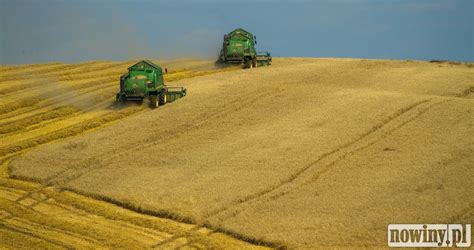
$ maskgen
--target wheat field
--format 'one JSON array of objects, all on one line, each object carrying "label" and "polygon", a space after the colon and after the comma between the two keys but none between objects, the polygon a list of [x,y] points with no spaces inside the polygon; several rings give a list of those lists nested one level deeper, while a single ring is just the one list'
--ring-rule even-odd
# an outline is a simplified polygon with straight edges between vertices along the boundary
[{"label": "wheat field", "polygon": [[[83,134],[113,124],[121,119],[148,111],[145,105],[132,104],[125,108],[119,109],[114,106],[115,93],[118,89],[118,78],[134,61],[120,62],[91,62],[76,64],[53,64],[14,66],[0,66],[0,136],[1,140],[0,147],[1,170],[0,185],[0,248],[46,248],[50,249],[75,248],[180,248],[184,249],[221,248],[260,248],[243,241],[237,240],[221,232],[209,229],[202,225],[184,223],[162,217],[158,211],[132,211],[123,205],[112,204],[105,198],[98,200],[65,190],[10,178],[7,167],[8,163],[17,156],[40,145]],[[164,62],[161,64],[169,69],[165,77],[166,81],[171,82],[181,79],[225,71],[234,69],[215,69],[212,63],[206,61],[181,60]]]},{"label": "wheat field", "polygon": [[[185,247],[216,246],[203,244],[205,240],[220,242],[211,236],[228,237],[220,243],[233,247],[256,247],[250,243],[273,247],[305,248],[326,247],[386,247],[386,230],[389,223],[472,223],[474,217],[473,168],[474,66],[466,63],[320,58],[276,58],[272,66],[246,70],[214,70],[197,63],[187,67],[196,69],[169,71],[170,85],[185,86],[189,94],[186,98],[154,110],[132,104],[123,109],[115,109],[110,103],[117,89],[118,76],[130,63],[94,62],[70,65],[54,64],[0,68],[0,92],[5,98],[0,102],[3,170],[4,181],[22,180],[36,187],[25,197],[49,205],[50,189],[55,195],[79,197],[73,204],[82,204],[83,200],[128,209],[126,213],[143,213],[157,220],[195,225],[193,232],[207,231],[214,232],[182,237],[169,237],[165,244],[180,244],[183,239]],[[47,77],[54,77],[58,83],[40,91],[27,82],[31,79],[41,85]],[[1,232],[18,235],[7,228],[13,225],[8,218]],[[33,194],[41,194],[49,198],[35,199]],[[100,70],[110,72],[106,77]],[[23,92],[21,98],[13,93]],[[189,240],[199,236],[202,240]]]}]

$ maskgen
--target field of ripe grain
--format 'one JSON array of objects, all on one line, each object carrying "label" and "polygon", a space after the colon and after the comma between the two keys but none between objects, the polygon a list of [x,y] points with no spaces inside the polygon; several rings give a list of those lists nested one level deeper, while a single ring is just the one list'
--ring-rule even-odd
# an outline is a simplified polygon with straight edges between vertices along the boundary
[{"label": "field of ripe grain", "polygon": [[139,213],[128,210],[107,202],[92,199],[67,191],[59,191],[52,187],[45,188],[37,184],[0,178],[0,246],[15,249],[32,249],[45,248],[49,249],[80,248],[136,248],[191,249],[214,248],[222,249],[227,248],[260,248],[238,240],[222,233],[211,230],[199,225],[180,223],[169,219],[161,218],[148,211],[143,211]]},{"label": "field of ripe grain", "polygon": [[[1,127],[0,134],[2,141],[0,145],[0,159],[7,159],[29,148],[55,140],[76,135],[85,131],[103,126],[128,116],[137,114],[146,110],[146,105],[138,106],[131,106],[124,109],[116,109],[114,103],[118,79],[134,61],[120,62],[92,62],[77,64],[57,64],[14,66],[9,67],[5,66],[0,67],[0,123]],[[182,79],[219,72],[228,69],[213,69],[213,63],[208,61],[191,61],[171,61],[162,63],[164,67],[169,68],[169,74],[165,74],[165,81],[170,82]]]},{"label": "field of ripe grain", "polygon": [[[120,121],[82,135],[36,147],[6,163],[10,175],[16,178],[34,180],[42,184],[104,200],[139,211],[154,211],[162,217],[189,222],[255,242],[271,242],[276,246],[303,248],[322,246],[360,247],[367,246],[386,247],[386,230],[389,223],[472,223],[474,216],[474,168],[473,118],[474,106],[474,67],[470,64],[437,63],[387,60],[276,58],[271,67],[225,72],[175,82],[187,88],[190,95],[178,102],[153,110],[134,112],[134,116],[122,115]],[[129,107],[123,110],[108,109],[113,115],[138,107]],[[7,154],[18,147],[1,147]]]},{"label": "field of ripe grain", "polygon": [[[120,63],[112,62],[90,62],[78,64],[58,64],[11,66],[0,66],[0,160],[1,164],[0,189],[0,248],[94,248],[99,247],[116,248],[258,248],[258,247],[233,238],[223,233],[208,229],[201,224],[188,224],[165,218],[159,211],[132,211],[124,204],[113,204],[104,197],[99,201],[65,190],[34,183],[11,179],[7,170],[8,163],[20,155],[38,146],[83,134],[112,124],[126,117],[150,111],[145,104],[141,106],[135,104],[119,109],[113,105],[119,77],[133,61]],[[232,69],[215,69],[212,62],[202,61],[181,60],[163,62],[169,73],[164,76],[168,82],[203,75],[211,74]]]}]

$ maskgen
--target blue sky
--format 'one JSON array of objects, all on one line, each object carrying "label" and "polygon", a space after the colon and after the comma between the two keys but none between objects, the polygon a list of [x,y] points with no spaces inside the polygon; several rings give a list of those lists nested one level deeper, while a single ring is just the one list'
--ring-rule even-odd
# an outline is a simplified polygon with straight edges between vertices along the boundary
[{"label": "blue sky", "polygon": [[156,59],[164,59],[180,57],[216,58],[224,34],[238,27],[243,27],[257,36],[259,50],[268,50],[275,56],[384,58],[429,60],[440,59],[463,61],[474,61],[474,0],[294,0],[252,0],[202,0],[162,1],[140,0],[132,1],[89,0],[0,0],[0,64],[35,63],[55,61],[73,62],[93,60],[121,60],[144,57]]}]

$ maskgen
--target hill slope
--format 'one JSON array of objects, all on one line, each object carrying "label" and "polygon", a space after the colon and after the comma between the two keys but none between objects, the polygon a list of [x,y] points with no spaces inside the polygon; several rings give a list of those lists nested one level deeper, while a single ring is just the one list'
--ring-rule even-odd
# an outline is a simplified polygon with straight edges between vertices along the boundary
[{"label": "hill slope", "polygon": [[[114,94],[117,90],[118,78],[132,62],[108,62],[104,61],[73,64],[56,63],[32,65],[0,66],[0,240],[0,248],[15,248],[138,248],[259,248],[259,247],[198,225],[182,223],[164,218],[159,212],[141,210],[137,213],[123,204],[111,204],[106,197],[99,201],[74,193],[53,187],[11,179],[7,170],[8,162],[21,154],[41,145],[86,133],[110,125],[119,120],[149,110],[144,106],[133,105],[119,110],[114,107]],[[170,70],[165,76],[167,81],[171,81],[229,70],[233,68],[215,69],[213,62],[205,61],[180,60],[159,62]]]},{"label": "hill slope", "polygon": [[172,104],[153,110],[147,110],[102,129],[57,143],[44,145],[13,159],[9,166],[12,175],[19,178],[35,179],[46,185],[52,185],[150,210],[161,211],[171,217],[208,225],[229,232],[277,242],[294,247],[331,246],[386,246],[386,229],[388,223],[464,223],[473,221],[474,201],[472,187],[474,178],[473,114],[474,67],[441,63],[347,59],[276,59],[272,67],[228,72],[181,80],[175,83],[187,87],[189,96]]}]

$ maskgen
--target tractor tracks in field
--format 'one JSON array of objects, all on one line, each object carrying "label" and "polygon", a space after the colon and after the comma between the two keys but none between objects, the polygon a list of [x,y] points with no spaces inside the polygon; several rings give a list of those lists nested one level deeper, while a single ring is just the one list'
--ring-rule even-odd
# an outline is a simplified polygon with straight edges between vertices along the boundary
[{"label": "tractor tracks in field", "polygon": [[[96,170],[106,166],[116,157],[120,157],[121,152],[111,152],[111,156],[101,160],[100,162],[95,158],[91,158],[82,162],[74,168],[68,168],[51,176],[47,179],[40,182],[40,186],[33,190],[28,191],[20,195],[15,201],[18,205],[25,206],[31,209],[48,201],[51,197],[40,199],[36,198],[41,195],[47,190],[57,186],[65,185],[70,182],[93,170]],[[206,112],[206,116],[196,116],[196,119],[192,122],[193,126],[185,125],[172,129],[161,135],[156,138],[149,139],[145,144],[148,146],[154,145],[157,140],[175,139],[184,134],[183,130],[190,131],[204,126],[209,122],[216,121],[220,117],[224,117],[232,113],[242,109],[262,98],[268,95],[269,91],[262,91],[260,95],[252,98],[237,98],[231,101],[227,102],[225,108],[216,108]],[[204,228],[209,228],[206,226],[200,225],[196,225],[182,233],[174,235],[163,241],[159,241],[151,246],[154,248],[159,248],[177,244],[180,240],[188,238],[186,236],[190,233],[196,232]],[[137,148],[143,146],[143,142],[138,142],[132,147]],[[182,243],[183,246],[193,244],[193,240]],[[55,191],[60,193],[65,190],[60,187]],[[25,231],[24,229],[14,227],[15,230]],[[0,223],[1,225],[10,226],[4,223]],[[32,237],[41,237],[37,235],[32,235]],[[56,242],[60,244],[62,242]]]},{"label": "tractor tracks in field", "polygon": [[[155,145],[159,142],[165,140],[176,139],[184,135],[193,130],[199,129],[209,123],[215,121],[232,113],[245,108],[263,98],[268,97],[272,90],[264,89],[257,95],[253,95],[251,99],[249,96],[240,97],[226,103],[225,107],[215,107],[204,114],[207,116],[201,116],[197,115],[193,121],[173,128],[165,131],[156,136],[148,137],[145,141],[129,142],[130,146],[126,148],[130,150],[145,148]],[[79,178],[90,171],[100,169],[105,167],[112,163],[114,159],[116,159],[123,155],[126,155],[128,151],[117,151],[116,149],[112,149],[106,153],[101,153],[101,155],[107,155],[107,157],[93,157],[77,163],[73,167],[67,168],[43,180],[42,183],[46,185],[65,185],[71,181]]]},{"label": "tractor tracks in field", "polygon": [[[28,237],[48,242],[52,244],[68,248],[79,247],[91,247],[104,246],[103,235],[97,235],[93,233],[81,233],[81,230],[102,228],[102,230],[125,231],[148,241],[150,243],[144,243],[149,247],[157,242],[165,241],[178,235],[185,237],[189,235],[190,229],[183,229],[176,231],[176,229],[168,228],[155,229],[154,227],[150,228],[140,222],[130,221],[127,217],[119,218],[113,215],[103,214],[94,212],[94,208],[84,209],[64,202],[60,198],[65,192],[51,188],[47,191],[46,189],[28,192],[24,195],[13,192],[20,198],[12,198],[1,200],[2,204],[0,211],[0,228],[24,235]],[[53,211],[60,217],[50,224],[44,222],[47,220],[39,217],[46,217],[54,212],[49,211],[46,215],[42,211],[54,207]],[[0,183],[3,192],[10,191],[11,187],[4,187]],[[79,220],[81,221],[76,228],[73,220]],[[58,220],[64,222],[64,225],[58,226]],[[12,208],[14,210],[19,209],[19,212],[11,212]],[[12,189],[16,191],[20,189]]]},{"label": "tractor tracks in field", "polygon": [[[130,145],[130,149],[135,149],[150,146],[156,144],[156,140],[160,140],[175,139],[192,130],[203,126],[209,122],[217,118],[222,117],[232,112],[246,107],[267,95],[269,91],[262,91],[258,96],[251,98],[244,98],[250,96],[251,92],[246,96],[227,102],[224,108],[220,107],[214,107],[213,110],[205,112],[206,116],[198,116],[193,120],[192,125],[184,124],[147,139],[146,141],[140,141]],[[71,181],[76,179],[89,172],[89,171],[99,169],[107,166],[117,157],[126,153],[112,149],[107,153],[108,157],[101,157],[100,160],[95,156],[79,162],[73,167],[64,169],[49,177],[39,182],[42,184],[37,190],[28,192],[20,198],[20,200],[28,198],[35,193],[39,193],[50,186],[59,185],[65,185]],[[21,152],[33,146],[29,146],[3,156],[3,159],[9,158],[13,154],[17,155]],[[133,112],[128,115],[136,115],[145,111],[145,109],[140,109],[139,112]],[[122,110],[136,110],[132,107],[128,107]],[[72,128],[82,124],[76,124],[71,126]],[[54,138],[54,140],[66,138],[64,137],[60,137],[58,138]],[[62,130],[69,130],[68,126]],[[74,136],[75,134],[65,136],[67,137]],[[47,142],[54,141],[52,140],[48,140]]]},{"label": "tractor tracks in field", "polygon": [[[130,220],[136,216],[132,213],[137,211],[128,209],[130,214],[121,215],[108,212],[107,207],[117,205],[105,201],[105,205],[93,203],[91,207],[88,202],[76,204],[78,202],[77,197],[70,201],[71,197],[67,198],[66,190],[59,190],[53,187],[40,186],[39,188],[30,187],[25,189],[14,181],[0,179],[0,190],[2,194],[10,193],[10,195],[2,196],[0,200],[0,228],[25,235],[34,238],[52,243],[56,245],[71,248],[79,246],[88,247],[104,246],[103,241],[103,235],[92,233],[80,233],[84,229],[92,229],[111,230],[115,232],[130,232],[132,236],[124,235],[133,239],[133,235],[147,240],[146,246],[149,247],[163,241],[168,242],[169,238],[181,237],[186,238],[195,231],[193,226],[189,225],[184,228],[177,224],[167,228],[166,222],[155,221],[152,217],[136,220]],[[45,223],[45,217],[52,214],[61,217],[50,223]],[[149,216],[147,213],[138,213],[142,216]],[[75,220],[81,221],[76,228]],[[58,220],[64,223],[58,226]]]},{"label": "tractor tracks in field", "polygon": [[[79,178],[83,175],[93,170],[96,170],[107,166],[110,161],[124,153],[121,152],[111,152],[111,156],[104,158],[99,162],[95,157],[84,161],[72,168],[68,168],[42,181],[40,187],[34,190],[29,191],[21,195],[15,202],[19,204],[34,197],[42,193],[53,186],[61,186]],[[167,131],[163,136],[159,136],[159,140],[176,139],[184,133],[183,130],[189,131],[204,126],[210,121],[226,116],[233,112],[243,109],[249,105],[266,96],[268,96],[269,91],[262,91],[259,96],[255,96],[252,98],[237,98],[227,103],[226,108],[215,108],[212,110],[207,112],[205,117],[197,116],[192,126],[180,127]],[[199,225],[197,225],[182,234],[175,235],[168,239],[162,242],[161,241],[152,246],[154,248],[164,247],[186,236],[187,233],[194,232],[206,227]],[[46,201],[48,199],[40,200],[35,200],[30,206],[32,208]],[[145,142],[146,146],[155,145],[157,138],[153,138]],[[138,142],[133,145],[134,148],[143,147],[143,142]],[[189,241],[184,244],[191,244]],[[59,192],[63,191],[60,187]]]},{"label": "tractor tracks in field", "polygon": [[[96,246],[97,239],[78,234],[76,230],[70,231],[61,227],[38,224],[39,222],[31,220],[24,216],[20,216],[6,212],[0,209],[0,229],[15,232],[38,240],[47,242],[58,247],[71,248],[75,245],[68,244],[77,241],[93,243],[91,244]],[[25,209],[33,210],[39,213],[44,210],[37,210],[36,207],[43,209],[44,206],[57,206],[63,208],[60,204],[51,203],[52,197],[49,193],[54,192],[60,195],[69,189],[51,187],[56,183],[67,183],[78,178],[84,174],[94,169],[106,166],[113,158],[117,156],[116,152],[112,152],[111,156],[104,161],[96,162],[94,158],[90,159],[93,164],[88,165],[88,161],[83,162],[88,168],[84,171],[78,171],[78,169],[72,169],[73,173],[71,174],[69,169],[51,179],[50,182],[40,182],[40,185],[24,192],[17,194],[17,199],[13,201],[17,206],[21,206]],[[209,112],[205,113],[205,118],[197,116],[192,125],[183,124],[181,127],[171,129],[165,134],[146,140],[147,145],[154,145],[156,139],[177,138],[181,136],[184,130],[187,132],[200,127],[205,126],[206,123],[230,113],[234,110],[245,108],[245,106],[257,101],[258,98],[243,101],[239,99],[231,101],[227,108],[216,108]],[[196,226],[183,232],[177,234],[171,233],[171,240],[164,238],[164,244],[161,244],[162,239],[158,240],[155,236],[153,241],[156,247],[166,247],[178,244],[181,246],[189,246],[194,244],[193,231],[199,231],[195,233],[201,234],[199,230],[206,227],[197,225]],[[27,123],[26,120],[32,115],[37,115],[41,116],[52,107],[55,107],[57,103],[51,101],[57,98],[63,98],[60,96],[52,96],[32,107],[24,109],[15,109],[6,116],[16,115],[24,113],[23,117],[24,125],[31,126],[31,129],[35,129],[34,124]],[[108,100],[96,104],[92,107],[86,109],[82,109],[78,112],[66,112],[62,115],[44,121],[39,118],[35,120],[41,120],[42,125],[55,122],[87,112],[98,107],[103,107]],[[7,169],[7,166],[14,157],[37,145],[35,144],[7,154],[0,157],[2,161],[2,168]],[[92,92],[98,91],[102,93],[103,86],[109,86],[108,82],[106,85],[81,88],[76,91],[81,91],[81,95],[88,96]],[[136,112],[128,112],[125,116],[138,114],[147,110],[142,108]],[[135,225],[143,231],[143,225],[136,224],[125,220],[122,222]],[[6,124],[14,124],[17,117],[12,117],[11,121],[2,121]],[[66,239],[51,237],[51,234],[60,234]],[[61,137],[46,140],[44,143],[65,138]],[[141,209],[128,209],[145,215],[148,213],[141,213]],[[37,108],[41,106],[42,112],[38,113],[32,108]],[[38,228],[40,226],[42,231],[37,233],[33,228]],[[80,216],[85,214],[73,210],[72,211]],[[29,130],[29,128],[24,128],[18,133],[21,133]],[[142,142],[137,142],[135,146],[137,148],[141,146]],[[17,132],[8,132],[4,135],[11,135]],[[112,109],[110,113],[116,113],[117,109]],[[67,69],[58,65],[57,69]],[[71,128],[83,123],[79,124],[71,124]],[[134,109],[132,107],[128,107],[122,110]],[[72,72],[76,69],[68,68]],[[182,237],[185,241],[184,243],[180,240]],[[68,135],[66,137],[74,136],[75,134]],[[0,191],[4,189],[0,185]],[[50,233],[45,235],[43,231]],[[45,69],[42,73],[50,70]],[[63,127],[67,130],[70,127]],[[122,114],[119,118],[124,118]],[[236,103],[240,106],[235,107]],[[4,217],[5,213],[9,216]],[[100,127],[105,125],[101,123]],[[97,167],[94,163],[99,164]],[[111,219],[116,222],[116,219]],[[167,218],[166,216],[161,218]],[[174,221],[180,221],[179,219]]]},{"label": "tractor tracks in field", "polygon": [[71,249],[74,247],[62,243],[62,242],[52,239],[48,239],[40,236],[28,230],[26,230],[22,228],[13,227],[6,224],[7,223],[0,222],[0,228],[3,228],[10,231],[20,234],[25,235],[29,237],[34,238],[38,240],[47,242],[58,247],[61,247],[67,249]]},{"label": "tractor tracks in field", "polygon": [[401,109],[397,112],[356,139],[322,155],[312,162],[303,167],[286,179],[264,190],[239,199],[228,206],[218,209],[209,213],[207,219],[223,221],[236,216],[247,208],[263,200],[275,200],[306,184],[317,181],[322,175],[330,170],[333,165],[342,160],[353,155],[362,150],[371,146],[389,136],[401,128],[408,123],[416,119],[434,107],[451,101],[451,99],[430,98],[415,103]]},{"label": "tractor tracks in field", "polygon": [[[128,107],[128,108],[120,110],[116,112],[111,111],[102,113],[102,116],[94,116],[83,120],[79,122],[56,129],[47,133],[38,135],[33,137],[0,147],[0,158],[6,158],[24,151],[39,145],[74,136],[90,130],[95,129],[109,125],[111,123],[129,116],[137,115],[145,111],[145,109],[141,107]],[[86,112],[82,112],[74,115],[86,115]],[[61,119],[55,122],[63,121]]]},{"label": "tractor tracks in field", "polygon": [[[184,224],[179,220],[170,218],[173,222],[161,218],[167,218],[140,210],[133,209],[100,199],[100,203],[89,204],[74,200],[65,199],[69,190],[58,190],[53,187],[47,187],[40,189],[15,187],[17,184],[2,180],[0,184],[0,192],[4,193],[10,191],[10,195],[0,198],[0,230],[5,230],[31,238],[66,248],[83,247],[111,246],[115,240],[107,238],[102,234],[104,230],[108,232],[123,232],[120,236],[129,238],[133,241],[138,241],[147,248],[179,248],[189,246],[198,246],[205,247],[207,243],[212,248],[213,241],[219,240],[219,238],[212,238],[214,233],[226,233],[201,223]],[[248,243],[272,247],[272,242],[252,241],[247,238],[239,238],[232,234],[226,234],[236,240],[244,241]],[[104,201],[106,206],[115,206],[128,210],[127,214],[112,212],[101,207]],[[50,223],[48,218],[51,214],[55,215]],[[133,213],[139,213],[138,217]],[[99,229],[99,233],[95,233],[97,229]]]},{"label": "tractor tracks in field", "polygon": [[[69,236],[74,238],[88,241],[92,242],[95,240],[83,235],[79,235],[73,232],[57,229],[51,226],[36,223],[33,221],[26,218],[16,216],[2,209],[0,209],[1,212],[7,215],[0,218],[0,228],[2,227],[8,230],[18,233],[23,234],[29,237],[35,238],[39,240],[48,242],[54,245],[66,248],[73,248],[73,245],[66,244],[63,242],[55,239],[51,237],[45,237],[30,229],[33,228],[41,228],[46,231]],[[41,212],[34,210],[34,207],[40,204],[45,202],[51,198],[49,197],[38,199],[32,198],[32,194],[41,194],[41,190],[37,190],[37,192],[28,192],[24,195],[20,195],[20,197],[12,202],[16,205],[28,210],[41,214]],[[29,204],[23,204],[28,199],[33,201]]]},{"label": "tractor tracks in field", "polygon": [[[0,153],[4,159],[22,152],[26,149],[31,148],[37,145],[63,138],[73,136],[86,130],[93,129],[97,127],[94,123],[100,123],[99,128],[109,123],[127,116],[134,115],[144,112],[145,109],[131,107],[127,107],[119,110],[119,113],[112,111],[100,117],[95,117],[79,124],[74,124],[63,128],[53,133],[43,135],[32,138],[19,144],[9,145],[0,148]],[[150,138],[145,141],[146,145],[153,145],[157,139],[170,139],[178,136],[182,133],[198,127],[205,123],[207,119],[216,118],[221,110],[217,109],[213,113],[213,115],[205,118],[203,123],[201,119],[196,119],[192,126],[185,125],[167,131],[163,134]],[[47,179],[44,183],[54,183],[59,181],[63,183],[69,182],[69,178],[74,179],[75,177],[62,178],[59,176],[68,175],[66,172],[78,170],[75,168],[70,168],[62,171]],[[81,175],[93,168],[98,161],[93,157],[81,162],[81,165],[86,164],[87,166],[80,169],[78,176],[83,176]],[[100,160],[100,162],[104,162],[122,154],[121,152],[116,152],[115,149],[110,152],[110,157]],[[101,90],[97,86],[83,92],[81,92],[81,95],[85,95],[92,91]],[[130,147],[137,148],[143,146],[143,142],[138,142]],[[63,117],[59,117],[60,120],[79,113],[74,113]],[[55,104],[50,102],[49,104],[41,107],[44,108]],[[80,114],[87,113],[89,109],[81,111]],[[52,122],[58,121],[56,118]],[[85,126],[85,130],[81,128]],[[218,73],[218,71],[212,73]]]},{"label": "tractor tracks in field", "polygon": [[[137,108],[129,107],[122,109],[111,108],[112,102],[112,95],[105,98],[100,98],[116,86],[109,86],[112,82],[102,83],[108,87],[98,86],[82,89],[74,96],[72,100],[67,101],[68,94],[46,99],[43,105],[28,108],[25,112],[25,116],[16,120],[10,121],[4,121],[1,125],[3,126],[0,132],[0,137],[6,140],[9,138],[19,138],[25,133],[36,133],[37,135],[31,134],[24,139],[6,144],[0,147],[0,157],[4,157],[24,150],[35,146],[39,144],[43,144],[54,140],[72,136],[90,129],[103,126],[118,119],[141,112],[137,111]],[[81,107],[81,101],[84,99],[90,103]],[[96,111],[95,116],[87,117],[87,114]],[[55,129],[56,124],[62,125]],[[40,108],[40,113],[34,110]],[[18,115],[19,109],[14,111]],[[20,124],[16,123],[19,121],[24,121]]]},{"label": "tractor tracks in field", "polygon": [[[192,130],[198,129],[213,121],[243,109],[263,98],[270,97],[273,92],[271,89],[262,89],[257,96],[249,94],[242,97],[237,98],[226,103],[225,107],[215,108],[206,112],[206,116],[199,116],[191,122],[192,126],[187,125],[188,123],[165,132],[162,135],[149,139],[145,142],[137,142],[128,147],[133,150],[144,147],[148,147],[157,144],[157,141],[176,139]],[[92,171],[107,167],[114,160],[127,152],[118,152],[113,150],[106,154],[110,156],[98,158],[93,157],[79,163],[72,168],[67,168],[46,179],[41,181],[43,189],[52,186],[64,186],[71,182]],[[278,244],[254,239],[250,237],[241,235],[234,232],[228,232],[224,229],[214,228],[210,224],[200,225],[198,224],[181,234],[177,234],[163,241],[161,241],[151,246],[153,248],[162,248],[173,244],[182,239],[186,238],[186,234],[198,231],[205,228],[210,230],[209,235],[215,232],[221,232],[230,235],[235,238],[241,240],[254,244],[272,247],[283,247]],[[193,241],[189,241],[182,244],[182,246],[192,245]],[[31,197],[34,193],[29,192],[25,198]]]}]

